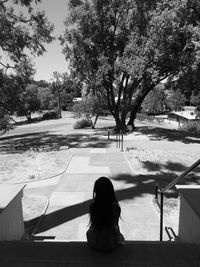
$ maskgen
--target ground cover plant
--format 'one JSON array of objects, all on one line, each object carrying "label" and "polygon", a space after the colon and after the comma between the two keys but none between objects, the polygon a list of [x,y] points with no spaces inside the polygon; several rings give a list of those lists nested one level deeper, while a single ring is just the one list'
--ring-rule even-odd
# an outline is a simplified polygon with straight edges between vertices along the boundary
[{"label": "ground cover plant", "polygon": [[186,132],[188,133],[192,133],[191,132],[196,134],[200,134],[200,121],[189,121],[187,122],[182,125],[181,124],[181,129]]}]

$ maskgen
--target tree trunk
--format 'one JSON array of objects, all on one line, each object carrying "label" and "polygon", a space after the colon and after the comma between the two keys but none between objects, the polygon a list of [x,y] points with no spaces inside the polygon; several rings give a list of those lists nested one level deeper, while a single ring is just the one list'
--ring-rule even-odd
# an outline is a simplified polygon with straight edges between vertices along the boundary
[{"label": "tree trunk", "polygon": [[26,115],[26,117],[29,123],[32,121],[31,115],[31,111],[29,111]]},{"label": "tree trunk", "polygon": [[61,103],[60,94],[60,90],[58,85],[56,85],[57,92],[58,102],[58,119],[60,119],[62,117],[61,112]]},{"label": "tree trunk", "polygon": [[116,123],[116,129],[117,131],[124,130],[126,126],[121,119],[120,120],[119,114],[115,114],[114,118]]},{"label": "tree trunk", "polygon": [[95,117],[94,124],[93,122],[92,129],[95,129],[96,124],[99,116],[99,115],[98,113]]},{"label": "tree trunk", "polygon": [[143,101],[149,92],[153,89],[155,85],[154,83],[149,84],[148,85],[146,80],[143,80],[143,81],[140,88],[138,88],[138,90],[135,95],[135,97],[133,101],[131,110],[130,117],[128,123],[128,125],[131,125],[133,130],[135,128],[135,124],[134,123],[137,113],[139,110],[143,102]]}]

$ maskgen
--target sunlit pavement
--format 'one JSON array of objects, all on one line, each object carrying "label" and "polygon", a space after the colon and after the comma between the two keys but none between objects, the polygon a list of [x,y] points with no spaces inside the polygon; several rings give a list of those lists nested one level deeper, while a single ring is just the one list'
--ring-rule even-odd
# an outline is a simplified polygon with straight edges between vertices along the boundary
[{"label": "sunlit pavement", "polygon": [[49,239],[62,240],[86,240],[85,234],[88,228],[89,220],[88,209],[92,199],[92,193],[95,180],[101,176],[108,176],[112,181],[122,210],[120,224],[120,228],[126,240],[159,240],[159,216],[152,201],[154,190],[154,184],[150,183],[145,183],[138,178],[132,171],[124,154],[118,150],[100,149],[72,149],[73,156],[66,172],[60,178],[49,200],[49,205],[45,215],[36,231],[36,238],[45,240]]}]

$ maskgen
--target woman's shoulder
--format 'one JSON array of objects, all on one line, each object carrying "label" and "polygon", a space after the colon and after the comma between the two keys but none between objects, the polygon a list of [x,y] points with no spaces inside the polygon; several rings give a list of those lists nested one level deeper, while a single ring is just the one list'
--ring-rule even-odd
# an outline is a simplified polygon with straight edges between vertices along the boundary
[{"label": "woman's shoulder", "polygon": [[113,207],[117,209],[121,209],[119,204],[116,202],[114,202],[113,205]]}]

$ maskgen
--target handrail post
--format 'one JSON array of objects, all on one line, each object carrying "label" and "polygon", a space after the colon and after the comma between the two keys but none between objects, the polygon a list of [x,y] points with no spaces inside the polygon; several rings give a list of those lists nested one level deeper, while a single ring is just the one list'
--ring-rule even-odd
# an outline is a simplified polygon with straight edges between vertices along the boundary
[{"label": "handrail post", "polygon": [[160,193],[161,198],[160,203],[160,241],[163,241],[163,197],[164,195],[162,191]]},{"label": "handrail post", "polygon": [[158,185],[156,183],[155,190],[155,199],[157,202],[158,198]]},{"label": "handrail post", "polygon": [[123,130],[121,130],[121,150],[123,153]]},{"label": "handrail post", "polygon": [[[200,165],[200,159],[193,164],[193,165],[188,168],[179,176],[178,176],[173,180],[166,186],[164,188],[160,189],[159,190],[161,197],[160,202],[160,241],[164,240],[163,239],[163,204],[164,192],[165,192],[170,189],[170,188],[176,184],[182,179],[190,172],[199,165]],[[157,192],[156,192],[155,199],[158,197]],[[158,190],[156,187],[156,191],[157,191]]]},{"label": "handrail post", "polygon": [[109,128],[107,132],[108,140],[110,140],[110,132]]}]

